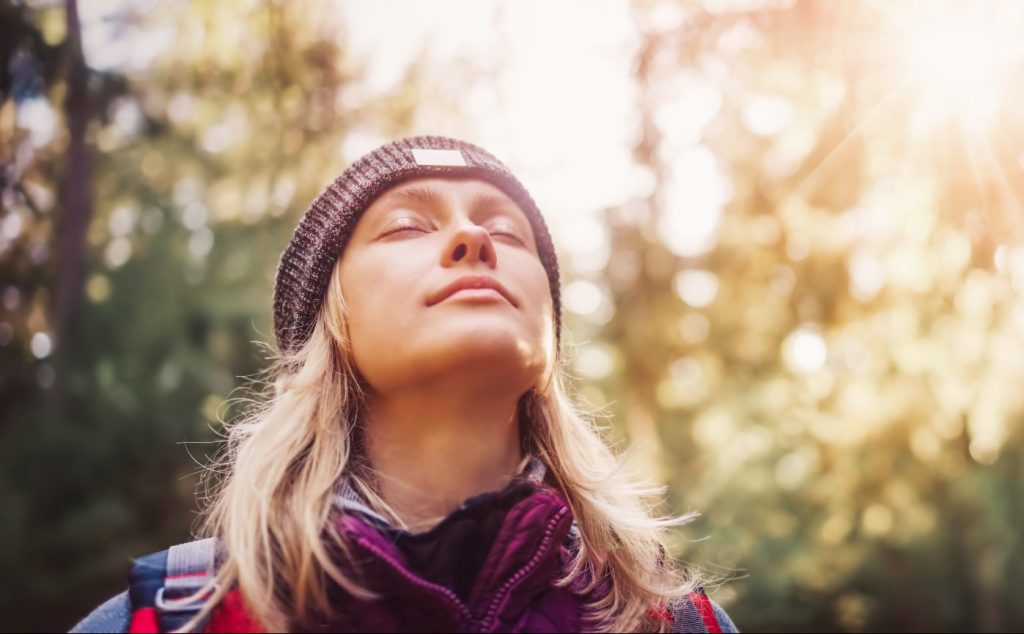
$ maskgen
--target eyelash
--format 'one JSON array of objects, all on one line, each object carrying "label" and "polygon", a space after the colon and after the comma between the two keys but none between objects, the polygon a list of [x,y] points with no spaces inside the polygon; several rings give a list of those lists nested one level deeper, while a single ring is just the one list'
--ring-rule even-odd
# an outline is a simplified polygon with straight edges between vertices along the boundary
[{"label": "eyelash", "polygon": [[[428,231],[417,225],[408,224],[393,228],[380,235],[383,238],[403,231],[410,230],[424,233]],[[491,231],[492,235],[504,235],[509,237],[516,241],[517,243],[525,245],[524,240],[516,233],[509,231]]]}]

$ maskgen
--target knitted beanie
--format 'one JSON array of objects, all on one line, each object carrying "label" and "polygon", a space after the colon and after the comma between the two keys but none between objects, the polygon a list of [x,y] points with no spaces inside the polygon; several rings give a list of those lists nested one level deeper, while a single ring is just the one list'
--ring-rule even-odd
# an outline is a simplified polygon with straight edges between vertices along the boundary
[{"label": "knitted beanie", "polygon": [[397,140],[382,146],[363,156],[346,169],[314,200],[301,219],[279,262],[274,291],[274,327],[279,349],[283,352],[295,352],[308,340],[325,297],[331,274],[361,215],[377,196],[402,181],[418,177],[452,176],[477,178],[490,182],[502,190],[522,209],[532,226],[540,259],[547,273],[554,310],[556,337],[560,342],[560,287],[558,262],[548,229],[532,197],[506,166],[485,150],[469,143],[441,136],[417,136]]}]

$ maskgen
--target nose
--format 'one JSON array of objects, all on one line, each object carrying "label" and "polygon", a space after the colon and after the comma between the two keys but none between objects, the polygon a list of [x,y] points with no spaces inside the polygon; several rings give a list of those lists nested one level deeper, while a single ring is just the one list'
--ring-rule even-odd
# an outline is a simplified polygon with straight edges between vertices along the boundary
[{"label": "nose", "polygon": [[467,223],[458,227],[453,234],[443,253],[441,266],[450,267],[460,264],[468,264],[481,263],[494,270],[497,265],[497,253],[495,249],[489,232],[484,228],[472,223]]}]

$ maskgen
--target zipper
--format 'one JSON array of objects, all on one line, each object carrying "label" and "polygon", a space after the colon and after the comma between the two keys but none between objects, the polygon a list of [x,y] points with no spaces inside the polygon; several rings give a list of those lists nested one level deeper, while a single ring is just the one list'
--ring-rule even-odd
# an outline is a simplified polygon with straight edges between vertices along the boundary
[{"label": "zipper", "polygon": [[488,605],[482,617],[470,623],[476,626],[475,631],[486,632],[485,623],[489,627],[493,625],[492,621],[496,618],[498,608],[501,602],[517,584],[537,566],[550,549],[553,541],[553,535],[555,527],[568,512],[569,508],[563,508],[557,512],[555,516],[550,519],[545,528],[544,535],[537,551],[531,559],[505,582]]},{"label": "zipper", "polygon": [[412,573],[395,560],[392,556],[384,552],[365,537],[357,537],[355,543],[371,553],[411,584],[428,591],[446,601],[456,609],[460,623],[459,630],[467,632],[486,632],[485,625],[492,626],[501,603],[520,581],[538,566],[541,560],[551,549],[555,527],[570,510],[563,507],[547,522],[542,539],[537,551],[528,562],[505,581],[482,612],[482,616],[475,618],[466,604],[450,589],[442,585],[430,582]]},{"label": "zipper", "polygon": [[463,622],[470,620],[471,616],[469,609],[454,592],[443,586],[425,580],[411,573],[386,553],[382,551],[365,538],[357,538],[358,544],[384,562],[407,581],[448,601],[455,609]]}]

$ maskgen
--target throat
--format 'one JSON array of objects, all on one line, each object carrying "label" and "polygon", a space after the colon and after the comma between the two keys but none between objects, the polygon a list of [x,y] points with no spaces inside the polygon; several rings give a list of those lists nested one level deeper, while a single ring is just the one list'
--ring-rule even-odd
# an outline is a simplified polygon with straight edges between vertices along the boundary
[{"label": "throat", "polygon": [[503,402],[491,398],[479,403],[471,397],[461,400],[421,397],[416,399],[403,394],[372,402],[365,429],[366,451],[380,497],[410,529],[422,531],[437,523],[468,499],[477,495],[502,489],[524,466],[520,440],[517,399],[507,399]]}]

